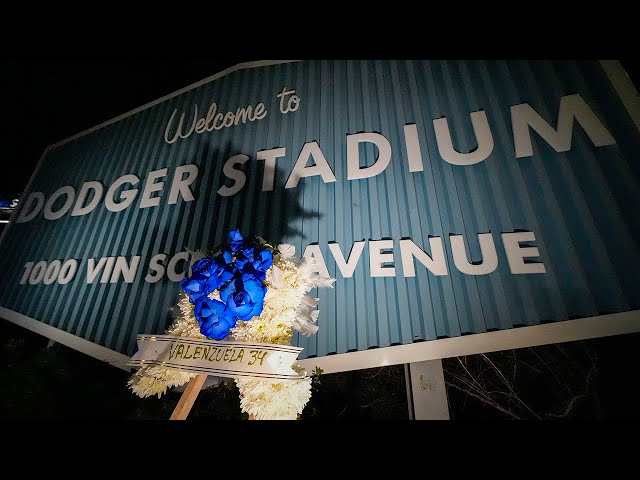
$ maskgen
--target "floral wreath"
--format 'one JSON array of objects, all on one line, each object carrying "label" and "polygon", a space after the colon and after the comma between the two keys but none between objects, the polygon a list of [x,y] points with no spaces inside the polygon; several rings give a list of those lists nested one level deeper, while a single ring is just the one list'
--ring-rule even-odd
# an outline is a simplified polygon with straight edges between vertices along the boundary
[{"label": "floral wreath", "polygon": [[[274,247],[260,237],[244,238],[239,230],[232,230],[226,245],[215,247],[209,257],[195,251],[192,258],[196,260],[191,267],[191,274],[182,279],[178,316],[166,332],[170,335],[194,338],[289,345],[295,329],[305,336],[317,333],[318,299],[307,295],[314,287],[333,287],[334,279],[317,274],[314,269],[315,260],[311,258],[295,258],[295,246],[284,244]],[[311,379],[300,365],[295,364],[291,367],[304,378],[293,380],[275,381],[250,378],[234,379],[240,391],[240,404],[242,411],[260,419],[296,419],[311,397]],[[182,386],[197,374],[158,365],[143,366],[129,379],[128,384],[134,393],[143,398],[154,395],[162,396],[169,388]]]}]

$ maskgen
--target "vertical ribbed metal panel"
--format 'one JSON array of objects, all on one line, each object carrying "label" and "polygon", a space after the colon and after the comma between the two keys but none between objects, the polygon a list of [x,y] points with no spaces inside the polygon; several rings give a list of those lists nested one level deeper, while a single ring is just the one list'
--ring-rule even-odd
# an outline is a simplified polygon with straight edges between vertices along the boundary
[{"label": "vertical ribbed metal panel", "polygon": [[[38,190],[47,196],[66,184],[78,190],[84,181],[97,180],[107,187],[123,174],[136,174],[140,191],[150,170],[169,168],[160,206],[139,209],[140,192],[130,208],[112,213],[101,204],[89,215],[46,221],[41,214],[29,223],[11,224],[0,248],[0,305],[127,355],[134,353],[136,333],[161,333],[168,325],[180,288],[166,278],[156,283],[144,282],[151,256],[204,248],[220,243],[231,228],[295,245],[299,255],[308,244],[318,242],[330,273],[337,278],[334,290],[320,289],[319,334],[310,338],[294,336],[304,356],[319,356],[630,310],[640,308],[640,223],[637,208],[640,191],[639,134],[598,61],[333,61],[324,60],[280,64],[236,71],[52,149],[45,158],[27,193]],[[533,132],[534,156],[515,159],[509,106],[527,102],[554,127],[561,96],[579,93],[616,138],[616,145],[596,147],[576,122],[570,151],[558,153]],[[263,120],[188,137],[170,145],[163,141],[164,129],[173,110],[189,112],[196,103],[202,116],[214,100],[222,112],[263,101],[269,112]],[[392,145],[392,161],[383,173],[368,179],[347,181],[346,135],[362,132],[380,132]],[[494,138],[494,152],[482,163],[462,167],[443,162],[437,146],[432,119],[447,117],[455,149],[469,153],[478,145],[468,113],[484,109]],[[548,273],[539,275],[512,275],[499,234],[531,229]],[[403,277],[398,240],[407,237],[429,252],[429,237],[443,237],[449,275],[435,276],[417,262],[415,278]],[[463,234],[470,260],[482,260],[477,234],[489,232],[493,235],[500,265],[493,273],[481,276],[462,275],[455,267],[448,236]],[[18,285],[26,261],[79,259],[78,273],[68,285]],[[86,282],[88,258],[141,256],[133,284]],[[302,178],[296,188],[283,188],[305,142],[317,142],[338,181],[324,184],[320,177]],[[175,167],[190,163],[199,166],[198,181],[192,186],[196,201],[165,204]],[[389,238],[393,240],[396,277],[371,278],[368,241]],[[221,169],[228,158],[242,152],[252,159],[241,168],[248,175],[245,187],[235,196],[222,197],[216,192],[226,181]],[[347,259],[354,241],[367,241],[352,278],[342,278],[327,244],[336,242]],[[263,162],[255,160],[258,150],[286,147],[286,155],[278,159],[274,191],[262,192]],[[409,172],[403,125],[416,123],[425,171]],[[281,115],[276,96],[286,85],[302,98],[299,110]],[[360,145],[363,165],[371,165],[379,153],[373,145]]]}]

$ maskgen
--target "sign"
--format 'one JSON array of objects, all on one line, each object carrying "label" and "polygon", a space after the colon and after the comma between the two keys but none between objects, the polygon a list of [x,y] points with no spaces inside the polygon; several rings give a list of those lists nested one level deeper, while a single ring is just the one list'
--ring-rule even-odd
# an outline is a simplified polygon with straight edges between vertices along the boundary
[{"label": "sign", "polygon": [[305,377],[295,372],[291,367],[295,362],[299,353],[303,349],[284,345],[226,341],[222,342],[167,335],[148,336],[141,335],[137,336],[138,350],[128,363],[129,366],[160,365],[169,368],[174,368],[190,372],[236,378],[287,380],[301,379]]},{"label": "sign", "polygon": [[334,290],[318,292],[322,308],[317,336],[293,338],[310,364],[348,369],[523,346],[532,341],[546,343],[640,330],[640,219],[637,214],[640,186],[638,95],[617,61],[349,61],[339,60],[243,64],[46,149],[0,245],[0,315],[100,358],[106,349],[127,358],[136,351],[136,335],[161,335],[172,319],[181,281],[196,251],[219,244],[232,229],[296,245],[296,251],[317,260],[319,271],[337,279]]}]

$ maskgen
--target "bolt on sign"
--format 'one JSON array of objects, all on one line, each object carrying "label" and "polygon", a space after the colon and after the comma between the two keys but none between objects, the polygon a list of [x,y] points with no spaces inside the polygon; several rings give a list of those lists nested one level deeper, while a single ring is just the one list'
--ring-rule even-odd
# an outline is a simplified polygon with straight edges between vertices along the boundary
[{"label": "bolt on sign", "polygon": [[324,60],[241,64],[47,148],[36,169],[1,240],[0,316],[121,367],[136,350],[136,335],[161,335],[174,317],[179,288],[196,252],[221,243],[231,228],[294,245],[303,256],[313,258],[318,272],[336,278],[335,288],[318,291],[322,308],[317,336],[293,338],[303,364],[336,371],[640,331],[640,227],[639,96],[617,61],[528,61]]}]

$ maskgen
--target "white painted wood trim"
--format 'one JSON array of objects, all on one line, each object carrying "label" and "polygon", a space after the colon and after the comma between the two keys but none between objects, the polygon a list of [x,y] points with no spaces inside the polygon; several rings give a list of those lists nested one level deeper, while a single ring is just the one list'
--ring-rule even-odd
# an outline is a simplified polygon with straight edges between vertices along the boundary
[{"label": "white painted wood trim", "polygon": [[518,328],[415,343],[326,356],[301,360],[299,363],[310,373],[317,366],[327,373],[331,373],[439,359],[497,351],[588,339],[623,334],[640,332],[640,310],[632,311]]},{"label": "white painted wood trim", "polygon": [[125,355],[89,341],[82,338],[46,324],[4,307],[0,306],[0,317],[25,328],[71,348],[86,354],[124,370],[130,371],[131,367],[126,366],[126,362],[130,359]]}]

